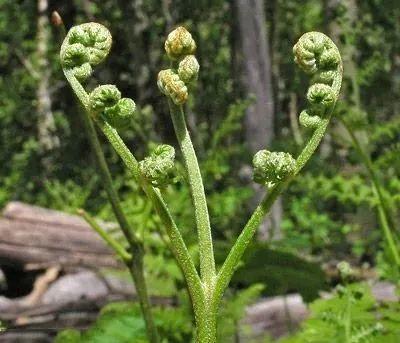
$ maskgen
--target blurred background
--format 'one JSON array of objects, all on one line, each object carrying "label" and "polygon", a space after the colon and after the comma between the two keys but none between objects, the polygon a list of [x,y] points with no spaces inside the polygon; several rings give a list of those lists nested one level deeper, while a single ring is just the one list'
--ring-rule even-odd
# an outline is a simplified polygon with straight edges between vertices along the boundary
[{"label": "blurred background", "polygon": [[[301,174],[279,200],[259,230],[257,239],[262,255],[257,256],[273,266],[267,271],[255,262],[235,280],[239,288],[256,283],[266,283],[263,296],[280,295],[295,291],[312,300],[323,287],[335,285],[337,279],[336,262],[349,260],[361,279],[370,273],[389,280],[398,279],[388,258],[378,212],[379,202],[373,188],[374,177],[381,186],[391,227],[398,234],[400,190],[400,3],[395,0],[302,0],[214,0],[162,1],[144,0],[69,0],[0,0],[0,208],[14,200],[71,213],[81,207],[105,221],[114,221],[79,115],[80,109],[63,75],[58,56],[64,32],[52,22],[52,11],[59,11],[67,30],[73,25],[89,21],[100,22],[110,29],[114,42],[108,60],[97,67],[86,89],[108,83],[116,84],[124,96],[134,98],[139,110],[130,126],[120,133],[139,160],[147,155],[156,142],[177,146],[166,102],[156,85],[157,73],[168,65],[163,46],[167,34],[177,25],[183,25],[191,32],[198,45],[196,55],[201,66],[199,80],[192,90],[186,109],[188,123],[200,161],[208,199],[217,257],[223,257],[264,191],[253,185],[251,163],[254,152],[265,148],[299,154],[310,133],[299,126],[298,115],[305,106],[305,97],[309,81],[293,62],[292,46],[305,31],[325,32],[338,46],[344,61],[344,81],[340,100],[328,132],[319,149]],[[101,136],[115,182],[132,225],[142,232],[156,231],[159,223],[152,210],[112,149]],[[177,182],[166,190],[166,196],[188,244],[197,250],[190,197],[185,182],[179,176]],[[161,261],[173,269],[171,256],[149,238],[148,248],[157,258],[148,261],[153,293],[168,295],[183,285],[180,276],[171,281],[167,270],[158,270]],[[311,287],[309,276],[316,273],[311,266],[324,276]],[[294,267],[283,272],[278,261]],[[302,269],[295,263],[312,263]]]}]

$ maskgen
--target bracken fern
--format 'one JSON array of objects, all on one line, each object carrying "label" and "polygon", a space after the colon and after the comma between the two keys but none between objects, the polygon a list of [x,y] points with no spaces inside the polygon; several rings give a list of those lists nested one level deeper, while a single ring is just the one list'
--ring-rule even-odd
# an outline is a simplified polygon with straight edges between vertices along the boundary
[{"label": "bracken fern", "polygon": [[[160,191],[160,187],[165,187],[171,179],[175,153],[172,147],[165,145],[158,146],[151,155],[139,163],[118,134],[117,129],[127,124],[134,117],[135,107],[133,100],[121,97],[119,90],[114,85],[101,85],[88,94],[81,84],[91,75],[93,68],[104,60],[111,47],[111,35],[105,27],[96,23],[88,23],[71,28],[62,46],[60,55],[65,75],[87,114],[90,122],[95,122],[119,155],[137,182],[151,201],[161,220],[169,238],[169,245],[184,275],[192,301],[197,332],[196,337],[198,342],[207,343],[216,341],[217,315],[221,299],[242,256],[263,219],[277,198],[301,170],[314,153],[322,139],[332,116],[335,105],[339,95],[342,77],[342,64],[340,54],[334,43],[324,34],[316,32],[305,33],[293,48],[296,63],[307,73],[311,75],[311,84],[307,92],[308,107],[300,113],[300,123],[312,131],[309,141],[296,159],[287,153],[262,150],[254,156],[254,180],[265,185],[268,191],[246,224],[219,271],[215,268],[212,233],[202,178],[195,151],[186,124],[183,106],[189,97],[192,83],[197,79],[200,67],[195,57],[196,44],[190,33],[184,27],[178,27],[169,34],[165,44],[166,53],[170,61],[169,69],[162,70],[158,75],[158,85],[160,90],[167,98],[173,124],[184,162],[195,214],[200,255],[200,274],[197,270],[179,230],[173,219]],[[142,299],[142,309],[145,316],[149,337],[155,343],[158,339],[153,327],[149,309],[146,308],[146,301]],[[126,229],[126,237],[133,237],[130,241],[131,246],[140,245],[131,231]],[[132,250],[130,260],[136,261],[135,251]],[[120,256],[128,256],[129,252],[120,252]],[[114,244],[114,248],[121,249]]]}]

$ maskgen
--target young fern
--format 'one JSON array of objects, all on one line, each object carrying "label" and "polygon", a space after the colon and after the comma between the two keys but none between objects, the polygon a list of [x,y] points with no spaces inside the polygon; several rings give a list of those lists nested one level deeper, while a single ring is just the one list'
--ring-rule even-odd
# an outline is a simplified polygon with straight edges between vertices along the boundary
[{"label": "young fern", "polygon": [[300,114],[300,123],[313,131],[310,139],[296,160],[288,153],[263,150],[257,153],[254,158],[254,180],[265,185],[269,189],[268,193],[257,207],[232,248],[218,273],[215,266],[211,228],[203,182],[195,151],[186,125],[183,107],[188,98],[191,83],[197,79],[200,67],[195,57],[196,44],[191,35],[185,28],[179,27],[170,33],[165,43],[165,50],[171,62],[170,68],[159,72],[157,84],[161,92],[166,95],[174,128],[184,161],[194,208],[200,255],[200,276],[197,271],[178,228],[175,223],[158,188],[166,186],[171,178],[175,153],[172,147],[165,145],[159,146],[150,156],[139,162],[126,146],[116,130],[126,124],[134,114],[136,104],[130,99],[122,98],[117,88],[112,85],[99,86],[88,95],[81,83],[89,77],[93,67],[103,61],[109,51],[111,44],[111,37],[107,29],[99,24],[91,23],[71,28],[61,49],[61,59],[66,77],[92,121],[97,124],[153,204],[165,228],[170,240],[169,245],[184,275],[192,301],[196,326],[196,341],[204,343],[216,342],[217,314],[221,299],[243,254],[260,224],[276,199],[300,171],[311,157],[321,141],[331,118],[335,104],[338,98],[342,79],[342,66],[340,54],[333,42],[322,33],[312,32],[303,35],[294,48],[295,60],[300,67],[312,76],[311,85],[307,93],[308,108]]},{"label": "young fern", "polygon": [[[259,163],[259,159],[255,157],[255,176],[258,181],[258,172],[262,167],[266,178],[262,182],[269,184],[272,180],[273,185],[266,196],[262,200],[245,226],[219,272],[214,301],[218,303],[232,276],[235,269],[254,234],[276,199],[292,180],[297,175],[314,153],[322,139],[333,113],[334,107],[339,95],[343,72],[340,54],[334,43],[324,34],[316,32],[311,32],[303,35],[296,44],[293,49],[295,61],[304,71],[312,76],[311,85],[307,93],[307,99],[310,106],[299,115],[304,118],[300,121],[303,126],[313,129],[313,134],[296,160],[294,168],[292,166],[293,161],[287,154],[281,154],[279,162],[273,161],[278,155],[268,154],[268,158],[264,158],[263,164]],[[270,164],[279,164],[281,170],[285,171],[284,175],[280,174],[281,179],[277,182],[271,177]]]},{"label": "young fern", "polygon": [[79,212],[88,223],[106,242],[116,253],[127,266],[133,278],[145,322],[149,340],[153,343],[160,342],[152,314],[143,271],[143,248],[142,243],[137,237],[130,226],[123,212],[118,195],[113,186],[110,172],[99,143],[96,131],[91,118],[103,111],[114,124],[122,124],[133,115],[135,108],[134,102],[129,99],[120,99],[120,92],[114,86],[101,86],[95,89],[89,96],[81,85],[92,73],[92,66],[97,65],[106,57],[111,47],[111,36],[109,32],[104,26],[94,23],[89,23],[72,28],[68,33],[62,45],[60,57],[64,73],[84,109],[82,117],[87,134],[97,161],[98,167],[110,202],[121,229],[130,246],[130,252],[128,252],[104,230],[84,211]]}]

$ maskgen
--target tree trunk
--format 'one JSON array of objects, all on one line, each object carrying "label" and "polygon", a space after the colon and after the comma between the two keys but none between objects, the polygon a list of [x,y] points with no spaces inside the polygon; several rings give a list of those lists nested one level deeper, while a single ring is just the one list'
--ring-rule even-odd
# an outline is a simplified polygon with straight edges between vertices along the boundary
[{"label": "tree trunk", "polygon": [[274,135],[273,100],[271,77],[271,66],[269,48],[269,43],[267,39],[263,1],[259,0],[235,0],[236,5],[239,30],[240,46],[242,53],[244,71],[243,80],[247,95],[255,96],[255,100],[248,109],[246,115],[246,134],[249,145],[252,151],[256,151],[263,148],[270,143]]},{"label": "tree trunk", "polygon": [[36,52],[37,56],[37,67],[36,71],[38,76],[37,101],[38,125],[38,137],[40,146],[43,151],[51,150],[59,145],[58,137],[54,134],[55,128],[54,118],[51,107],[51,100],[49,87],[50,81],[50,68],[47,56],[48,51],[49,33],[49,29],[50,25],[48,15],[47,17],[48,0],[38,0],[37,43],[37,48]]},{"label": "tree trunk", "polygon": [[[238,46],[240,50],[241,59],[243,70],[243,75],[242,82],[247,96],[255,96],[254,100],[247,110],[245,118],[245,132],[246,138],[252,153],[269,146],[274,136],[274,103],[272,82],[270,49],[266,27],[266,21],[263,0],[235,0],[235,7],[238,26],[237,30],[240,42]],[[259,233],[261,238],[270,238],[273,232],[278,233],[282,215],[282,209],[281,202],[279,199],[271,209],[271,213],[261,226]],[[260,187],[255,187],[256,194],[254,202],[258,203],[264,190]]]}]

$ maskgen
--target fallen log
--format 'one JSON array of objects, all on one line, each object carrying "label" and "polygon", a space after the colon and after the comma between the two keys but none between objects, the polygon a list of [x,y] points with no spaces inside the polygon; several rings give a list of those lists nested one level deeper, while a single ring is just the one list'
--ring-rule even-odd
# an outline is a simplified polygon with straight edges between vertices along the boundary
[{"label": "fallen log", "polygon": [[[52,342],[58,332],[67,328],[82,330],[87,329],[95,320],[102,307],[109,303],[120,301],[137,301],[134,289],[129,281],[119,280],[113,277],[104,277],[90,271],[81,271],[74,274],[67,274],[54,281],[41,296],[40,300],[35,303],[29,302],[30,296],[14,299],[0,298],[0,320],[6,324],[7,330],[0,335],[0,342],[19,342],[23,343],[34,342]],[[151,296],[152,305],[174,306],[174,299],[170,298]]]},{"label": "fallen log", "polygon": [[21,265],[38,264],[44,267],[53,265],[70,266],[84,266],[100,268],[105,267],[121,267],[121,263],[119,263],[112,251],[81,217],[46,209],[17,202],[10,202],[3,211],[3,218],[0,218],[0,262],[4,264],[8,262]]},{"label": "fallen log", "polygon": [[[131,282],[121,283],[112,280],[106,280],[93,272],[105,267],[122,267],[112,252],[80,217],[17,202],[12,202],[6,207],[0,220],[0,264],[18,264],[27,269],[34,264],[44,273],[37,278],[31,294],[17,299],[10,299],[0,296],[0,320],[7,324],[7,331],[0,334],[0,342],[52,342],[57,332],[66,328],[84,329],[93,323],[100,309],[108,303],[121,300],[133,300],[135,296]],[[262,336],[267,332],[274,337],[278,337],[299,324],[309,313],[299,294],[260,299],[256,304],[248,307],[243,324],[252,328],[252,336]],[[373,287],[373,293],[377,300],[398,300],[393,284],[379,283]],[[168,306],[174,306],[174,299],[152,297],[152,303]],[[251,337],[241,337],[244,343]],[[92,271],[82,270],[85,266]]]}]

